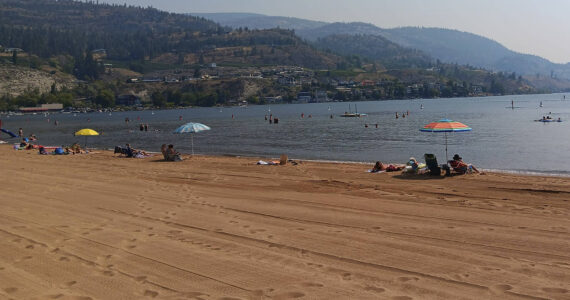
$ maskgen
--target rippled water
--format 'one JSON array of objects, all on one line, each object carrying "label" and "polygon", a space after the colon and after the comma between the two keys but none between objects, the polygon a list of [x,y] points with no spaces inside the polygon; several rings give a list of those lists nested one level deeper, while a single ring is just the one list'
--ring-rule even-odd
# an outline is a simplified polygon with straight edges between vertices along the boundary
[{"label": "rippled water", "polygon": [[[103,132],[101,136],[87,138],[88,147],[107,148],[128,143],[137,148],[158,152],[162,143],[172,143],[181,152],[191,153],[191,140],[188,134],[178,135],[170,133],[178,126],[189,121],[207,124],[212,130],[194,134],[194,152],[202,154],[277,157],[282,153],[288,154],[290,158],[343,161],[370,162],[378,160],[390,162],[405,162],[411,156],[422,158],[424,153],[435,153],[441,163],[445,161],[444,134],[419,132],[423,125],[446,117],[471,126],[474,131],[448,134],[449,157],[458,152],[466,161],[485,169],[556,174],[569,174],[570,148],[570,100],[562,100],[563,94],[475,98],[377,101],[351,103],[351,109],[369,115],[361,118],[342,118],[338,116],[348,110],[349,103],[291,104],[226,108],[198,108],[178,110],[119,112],[114,113],[64,114],[12,116],[0,115],[4,127],[15,132],[22,126],[26,135],[33,132],[40,138],[39,143],[46,145],[58,145],[84,141],[84,137],[73,137],[73,132],[82,128],[90,128]],[[533,122],[549,112],[553,118],[561,118],[563,122],[549,123]],[[270,115],[279,118],[279,124],[270,124],[263,118]],[[149,132],[141,132],[138,128],[140,122],[149,124]],[[410,114],[405,118],[395,119],[395,112],[406,112]],[[59,122],[58,126],[53,125],[55,119]],[[511,100],[516,108],[511,109]],[[131,122],[125,123],[127,116]]]}]

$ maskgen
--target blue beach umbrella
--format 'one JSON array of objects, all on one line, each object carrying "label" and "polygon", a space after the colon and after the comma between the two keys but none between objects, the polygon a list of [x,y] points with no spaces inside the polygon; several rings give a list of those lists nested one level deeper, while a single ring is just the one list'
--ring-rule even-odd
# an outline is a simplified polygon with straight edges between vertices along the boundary
[{"label": "blue beach umbrella", "polygon": [[179,127],[172,132],[178,134],[186,133],[190,133],[191,135],[192,155],[194,155],[193,144],[193,134],[199,132],[209,130],[212,128],[200,123],[189,122]]},{"label": "blue beach umbrella", "polygon": [[447,119],[442,119],[438,121],[430,123],[421,128],[420,131],[425,132],[445,132],[445,143],[446,159],[446,163],[448,160],[447,137],[447,132],[461,132],[470,131],[473,129],[468,126],[462,123],[454,121]]}]

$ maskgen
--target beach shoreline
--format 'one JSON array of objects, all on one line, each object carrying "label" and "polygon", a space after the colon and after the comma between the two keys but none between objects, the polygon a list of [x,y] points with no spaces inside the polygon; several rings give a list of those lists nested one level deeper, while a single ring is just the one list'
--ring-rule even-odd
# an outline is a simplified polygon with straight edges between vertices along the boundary
[{"label": "beach shoreline", "polygon": [[570,203],[570,179],[565,177],[516,175],[488,172],[484,175],[470,175],[435,178],[421,175],[404,176],[398,173],[367,174],[368,164],[298,161],[296,165],[272,166],[255,165],[259,157],[188,156],[181,162],[164,162],[160,154],[141,159],[122,158],[105,149],[78,155],[38,155],[36,151],[14,151],[10,145],[0,145],[0,204],[2,208],[0,225],[0,295],[10,298],[119,299],[163,298],[242,299],[545,299],[567,299],[570,295]]}]

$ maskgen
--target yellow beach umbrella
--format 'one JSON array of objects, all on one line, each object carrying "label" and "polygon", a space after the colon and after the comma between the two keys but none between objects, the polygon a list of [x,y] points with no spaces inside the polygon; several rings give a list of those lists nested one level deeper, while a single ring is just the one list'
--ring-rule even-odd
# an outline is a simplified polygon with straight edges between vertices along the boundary
[{"label": "yellow beach umbrella", "polygon": [[82,129],[74,133],[76,134],[73,135],[78,136],[85,136],[85,148],[87,148],[86,146],[86,142],[87,136],[96,136],[100,134],[96,131],[91,129],[85,128],[87,129]]},{"label": "yellow beach umbrella", "polygon": [[87,129],[82,129],[76,132],[75,133],[76,136],[87,136],[98,135],[100,134],[96,131],[91,129],[85,128]]}]

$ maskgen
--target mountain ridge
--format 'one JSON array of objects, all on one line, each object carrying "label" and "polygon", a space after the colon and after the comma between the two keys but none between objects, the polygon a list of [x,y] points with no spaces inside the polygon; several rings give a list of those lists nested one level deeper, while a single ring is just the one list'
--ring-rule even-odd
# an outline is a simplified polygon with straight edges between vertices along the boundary
[{"label": "mountain ridge", "polygon": [[[359,22],[351,22],[347,23],[337,22],[330,23],[320,22],[325,24],[318,27],[315,23],[309,27],[289,28],[294,30],[297,35],[314,43],[319,39],[329,35],[348,34],[379,35],[403,47],[419,50],[445,63],[455,63],[484,68],[492,71],[513,72],[519,74],[545,76],[555,78],[570,79],[570,63],[564,64],[554,63],[537,55],[520,53],[507,48],[498,42],[483,36],[459,30],[429,27],[401,27],[385,29],[369,23]],[[276,20],[283,17],[276,17],[256,14],[256,23],[248,23],[248,19],[245,15],[240,18],[237,12],[234,16],[234,22],[230,23],[225,22],[223,17],[219,16],[214,20],[222,25],[255,28],[260,25],[267,29],[277,25]],[[210,13],[210,18],[217,13]],[[280,28],[287,28],[281,24]],[[300,20],[312,22],[311,20]]]}]

